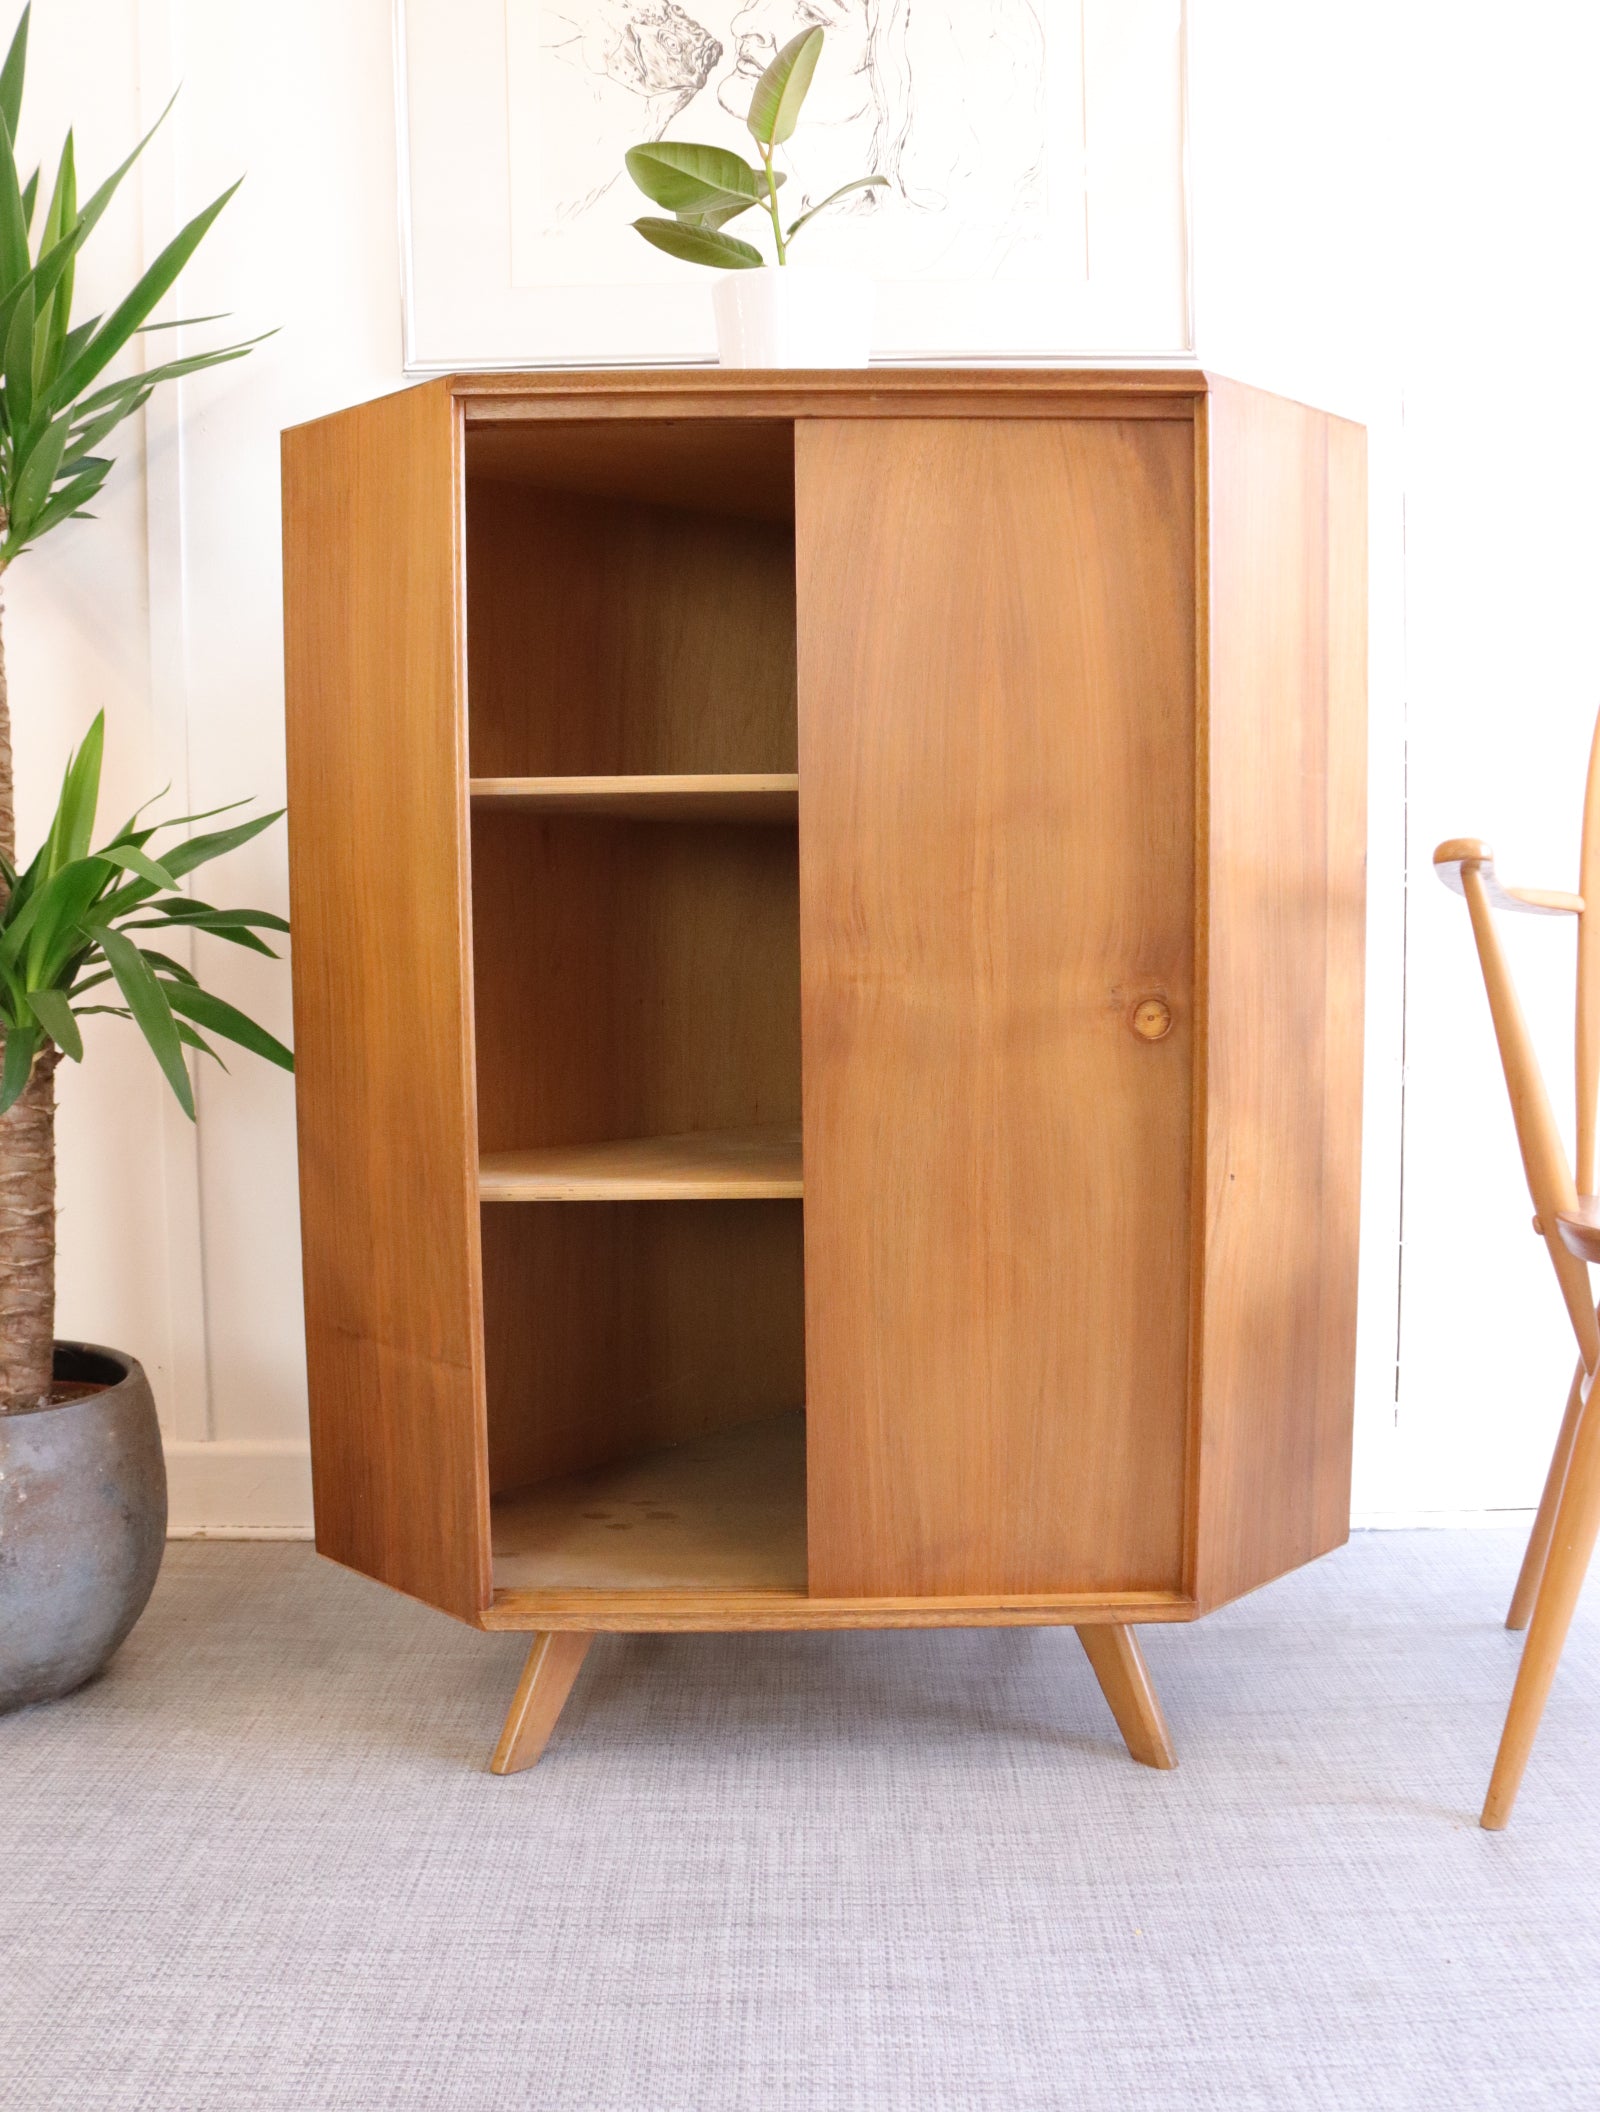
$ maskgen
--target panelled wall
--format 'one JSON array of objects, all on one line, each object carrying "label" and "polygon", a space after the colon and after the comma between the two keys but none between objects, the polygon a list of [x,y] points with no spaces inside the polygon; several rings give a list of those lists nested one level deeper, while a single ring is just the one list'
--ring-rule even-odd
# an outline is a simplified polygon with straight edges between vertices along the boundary
[{"label": "panelled wall", "polygon": [[[1510,876],[1569,885],[1584,745],[1600,689],[1586,609],[1600,561],[1600,525],[1584,502],[1600,439],[1555,390],[1528,392],[1525,373],[1590,342],[1595,295],[1581,259],[1597,203],[1582,85],[1593,75],[1600,24],[1553,0],[1518,12],[1467,9],[1442,47],[1430,0],[1288,10],[1267,0],[1190,0],[1190,124],[1198,343],[1207,363],[1365,421],[1372,479],[1372,762],[1364,1250],[1355,1501],[1358,1517],[1448,1516],[1532,1503],[1567,1379],[1560,1324],[1531,1234],[1461,911],[1426,870],[1433,842],[1463,829],[1489,836]],[[64,750],[103,704],[112,724],[107,797],[128,804],[168,780],[191,807],[283,787],[278,429],[401,383],[390,0],[220,8],[194,0],[54,0],[36,13],[23,151],[52,154],[71,121],[86,171],[110,168],[182,81],[179,104],[97,236],[82,275],[86,302],[117,294],[182,218],[243,171],[248,179],[186,276],[176,314],[231,310],[241,331],[280,331],[251,357],[152,406],[98,512],[19,564],[4,588],[24,827],[45,808]],[[292,1110],[286,1082],[244,1062],[202,1079],[199,1137],[171,1111],[141,1052],[101,1021],[94,1070],[63,1077],[61,1328],[127,1345],[149,1364],[173,1444],[174,1519],[186,1526],[304,1528],[309,1519]],[[1515,933],[1525,998],[1558,1079],[1566,1050],[1564,934],[1527,919]],[[287,1031],[287,976],[243,956],[214,964],[219,986]],[[234,865],[239,897],[285,906],[284,845],[265,838]],[[1404,1299],[1399,1293],[1402,986],[1408,986]],[[1470,1257],[1454,1235],[1469,1210],[1476,1228]],[[1452,1054],[1456,1018],[1476,1028]]]}]

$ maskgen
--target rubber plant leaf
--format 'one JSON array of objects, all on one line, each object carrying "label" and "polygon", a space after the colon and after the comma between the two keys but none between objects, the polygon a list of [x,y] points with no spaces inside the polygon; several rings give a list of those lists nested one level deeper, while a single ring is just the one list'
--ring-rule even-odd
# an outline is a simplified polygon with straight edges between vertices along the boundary
[{"label": "rubber plant leaf", "polygon": [[653,203],[674,214],[701,214],[737,201],[755,203],[765,190],[760,175],[735,153],[709,145],[662,140],[628,149],[624,163],[635,184]]},{"label": "rubber plant leaf", "polygon": [[758,81],[753,92],[747,122],[752,136],[766,148],[780,144],[792,135],[823,48],[824,32],[819,26],[800,33],[781,48]]},{"label": "rubber plant leaf", "polygon": [[819,214],[848,194],[869,188],[888,187],[888,180],[880,175],[869,175],[843,185],[800,215],[786,231],[786,239],[792,239],[796,233]]},{"label": "rubber plant leaf", "polygon": [[673,220],[645,217],[632,222],[636,230],[652,245],[679,260],[721,269],[760,269],[763,264],[762,255],[753,245],[713,229],[700,228]]}]

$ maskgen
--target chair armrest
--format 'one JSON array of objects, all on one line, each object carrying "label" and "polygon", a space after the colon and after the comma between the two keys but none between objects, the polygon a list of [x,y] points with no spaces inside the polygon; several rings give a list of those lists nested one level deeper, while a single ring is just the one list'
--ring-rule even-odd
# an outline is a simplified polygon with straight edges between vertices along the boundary
[{"label": "chair armrest", "polygon": [[1496,877],[1491,846],[1474,839],[1453,839],[1440,845],[1433,854],[1435,868],[1443,884],[1458,894],[1464,894],[1460,872],[1464,865],[1475,867],[1482,878],[1487,898],[1492,907],[1527,914],[1553,915],[1580,914],[1586,906],[1582,895],[1560,891],[1505,887]]}]

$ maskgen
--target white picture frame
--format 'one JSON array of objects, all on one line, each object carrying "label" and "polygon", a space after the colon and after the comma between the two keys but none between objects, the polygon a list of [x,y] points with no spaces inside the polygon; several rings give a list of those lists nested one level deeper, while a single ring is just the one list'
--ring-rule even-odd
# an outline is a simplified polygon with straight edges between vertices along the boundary
[{"label": "white picture frame", "polygon": [[621,170],[623,148],[660,133],[739,146],[741,97],[770,40],[819,17],[832,31],[792,152],[792,195],[825,190],[864,157],[890,162],[893,186],[814,223],[804,238],[815,263],[869,273],[878,287],[875,360],[1169,360],[1191,357],[1185,0],[916,0],[629,0],[394,0],[405,367],[409,375],[530,365],[678,364],[714,359],[709,272],[659,255],[628,224],[648,207]]}]

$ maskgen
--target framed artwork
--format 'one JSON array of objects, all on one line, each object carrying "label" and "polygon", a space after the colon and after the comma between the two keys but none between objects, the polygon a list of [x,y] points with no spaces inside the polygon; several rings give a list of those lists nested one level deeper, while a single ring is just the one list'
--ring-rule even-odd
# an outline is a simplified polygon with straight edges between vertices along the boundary
[{"label": "framed artwork", "polygon": [[659,255],[629,225],[648,206],[622,169],[627,147],[661,136],[751,150],[744,119],[752,84],[782,42],[813,24],[826,30],[825,50],[797,133],[780,152],[788,200],[807,201],[870,169],[889,179],[813,223],[805,234],[806,261],[872,276],[879,290],[875,358],[1174,357],[1190,351],[1183,0],[652,0],[395,0],[407,372],[528,364],[680,362],[714,357],[708,272]]}]

